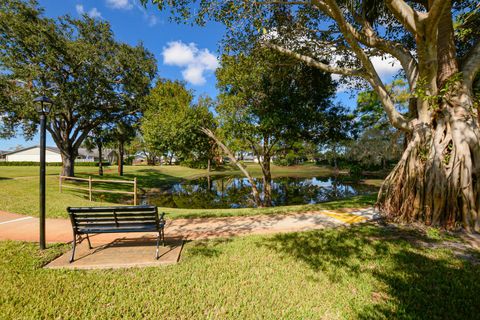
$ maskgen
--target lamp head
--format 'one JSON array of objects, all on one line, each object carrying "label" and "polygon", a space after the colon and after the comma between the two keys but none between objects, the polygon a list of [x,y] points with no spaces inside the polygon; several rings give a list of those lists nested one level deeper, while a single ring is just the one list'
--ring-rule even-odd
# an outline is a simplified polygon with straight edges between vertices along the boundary
[{"label": "lamp head", "polygon": [[51,107],[53,103],[54,102],[47,97],[45,96],[40,96],[36,98],[32,101],[34,102],[36,111],[40,114],[44,115],[48,115],[50,112]]}]

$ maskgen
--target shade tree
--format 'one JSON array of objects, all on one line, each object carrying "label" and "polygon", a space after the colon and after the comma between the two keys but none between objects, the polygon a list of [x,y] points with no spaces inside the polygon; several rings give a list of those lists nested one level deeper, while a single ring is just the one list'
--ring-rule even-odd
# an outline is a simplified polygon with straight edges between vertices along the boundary
[{"label": "shade tree", "polygon": [[346,135],[345,124],[348,117],[342,108],[332,104],[330,99],[335,91],[335,84],[329,74],[270,49],[260,47],[253,50],[248,54],[222,55],[221,65],[217,72],[218,87],[220,91],[217,109],[218,116],[225,140],[223,144],[228,147],[229,141],[240,141],[246,143],[255,156],[261,168],[263,177],[263,200],[261,205],[268,206],[272,205],[271,192],[271,160],[279,151],[279,144],[288,145],[298,141],[325,141],[331,139],[336,139],[335,135]]},{"label": "shade tree", "polygon": [[192,166],[207,167],[213,157],[212,144],[208,138],[198,130],[202,127],[213,129],[216,123],[210,110],[211,100],[205,97],[200,97],[196,103],[193,102],[193,95],[191,91],[187,90],[181,81],[159,80],[145,101],[145,111],[141,126],[141,132],[149,149],[171,159],[175,158],[187,165]]},{"label": "shade tree", "polygon": [[2,118],[0,132],[3,137],[13,136],[20,129],[27,138],[32,138],[36,131],[38,120],[32,101],[38,95],[48,95],[54,102],[51,113],[47,118],[47,129],[61,153],[63,165],[62,175],[74,176],[74,162],[78,155],[78,149],[91,130],[105,124],[114,123],[128,115],[140,113],[140,98],[148,93],[151,81],[156,73],[156,62],[152,54],[141,45],[132,46],[116,41],[110,26],[106,21],[93,19],[85,15],[78,20],[67,15],[56,19],[46,17],[36,1],[7,0],[0,3],[0,114]]}]

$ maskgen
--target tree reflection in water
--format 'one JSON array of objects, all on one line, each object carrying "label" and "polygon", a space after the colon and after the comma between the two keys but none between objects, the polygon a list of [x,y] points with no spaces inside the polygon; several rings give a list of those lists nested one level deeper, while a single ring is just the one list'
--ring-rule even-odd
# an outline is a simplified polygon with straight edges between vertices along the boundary
[{"label": "tree reflection in water", "polygon": [[[178,183],[164,187],[161,192],[151,193],[146,194],[143,200],[144,203],[162,207],[183,208],[237,208],[254,206],[249,182],[246,178],[229,176],[205,177],[194,180]],[[377,188],[356,182],[348,181],[340,177],[317,177],[309,178],[287,177],[275,178],[272,182],[272,198],[274,206],[308,204],[313,204],[348,197],[376,192]],[[260,192],[263,192],[262,179],[255,179]]]}]

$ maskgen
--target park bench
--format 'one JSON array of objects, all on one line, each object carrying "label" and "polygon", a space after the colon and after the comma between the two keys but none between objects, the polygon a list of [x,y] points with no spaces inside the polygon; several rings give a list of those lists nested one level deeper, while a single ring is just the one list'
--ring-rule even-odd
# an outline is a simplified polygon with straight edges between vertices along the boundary
[{"label": "park bench", "polygon": [[159,259],[159,244],[161,239],[163,245],[165,245],[164,240],[164,225],[165,227],[164,212],[159,216],[156,206],[122,206],[120,207],[68,207],[67,210],[69,214],[73,230],[73,240],[72,244],[73,248],[70,263],[74,261],[75,251],[77,242],[83,242],[82,235],[85,235],[90,249],[92,249],[89,234],[113,233],[148,232],[158,232],[158,236],[156,246],[156,259]]}]

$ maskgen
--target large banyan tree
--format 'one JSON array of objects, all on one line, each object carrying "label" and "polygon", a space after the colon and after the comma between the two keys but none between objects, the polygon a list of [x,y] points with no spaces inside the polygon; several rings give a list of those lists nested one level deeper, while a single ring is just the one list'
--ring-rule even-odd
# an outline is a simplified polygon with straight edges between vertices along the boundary
[{"label": "large banyan tree", "polygon": [[[377,204],[386,217],[400,222],[420,221],[449,228],[462,226],[467,230],[480,232],[480,153],[478,100],[480,59],[480,5],[477,0],[294,0],[290,1],[206,0],[197,1],[181,0],[151,0],[161,9],[170,8],[176,18],[202,24],[208,20],[222,21],[229,31],[228,47],[258,41],[325,71],[342,76],[342,80],[355,85],[368,84],[376,93],[392,125],[406,134],[408,142],[401,159],[380,188]],[[408,81],[410,94],[409,113],[401,112],[375,67],[379,57],[393,58],[402,65],[401,75]]]}]

